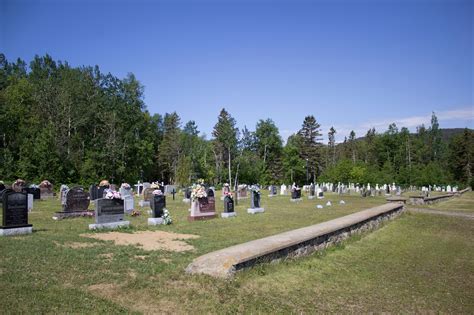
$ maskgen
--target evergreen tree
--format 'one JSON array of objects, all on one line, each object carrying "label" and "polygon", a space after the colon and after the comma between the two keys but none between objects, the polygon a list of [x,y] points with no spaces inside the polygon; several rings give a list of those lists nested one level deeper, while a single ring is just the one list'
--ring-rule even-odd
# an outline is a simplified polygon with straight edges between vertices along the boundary
[{"label": "evergreen tree", "polygon": [[302,139],[299,141],[300,147],[300,154],[302,158],[308,162],[308,166],[309,178],[307,178],[307,181],[312,179],[314,181],[318,175],[320,170],[322,170],[321,149],[322,144],[321,139],[320,125],[312,115],[310,115],[305,117],[301,128],[298,133],[298,136]]},{"label": "evergreen tree", "polygon": [[232,183],[232,161],[236,154],[237,144],[237,138],[238,128],[235,127],[236,123],[235,119],[223,108],[219,114],[218,121],[214,127],[212,134],[214,138],[214,149],[215,151],[218,180],[221,183],[222,169],[227,166],[229,184]]}]

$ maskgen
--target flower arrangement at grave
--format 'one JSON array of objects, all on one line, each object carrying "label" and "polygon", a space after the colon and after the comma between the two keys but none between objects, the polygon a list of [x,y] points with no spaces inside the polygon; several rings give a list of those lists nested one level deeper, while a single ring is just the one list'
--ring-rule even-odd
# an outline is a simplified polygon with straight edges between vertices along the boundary
[{"label": "flower arrangement at grave", "polygon": [[228,196],[229,197],[232,199],[233,199],[233,196],[231,191],[227,191],[225,192],[224,193],[224,197]]},{"label": "flower arrangement at grave", "polygon": [[197,180],[197,184],[202,185],[204,185],[204,179],[200,178]]},{"label": "flower arrangement at grave", "polygon": [[170,214],[168,210],[166,209],[167,208],[163,209],[163,224],[166,225],[172,224],[172,219]]},{"label": "flower arrangement at grave", "polygon": [[243,190],[247,188],[247,185],[245,184],[241,184],[239,185],[238,186],[238,190]]},{"label": "flower arrangement at grave", "polygon": [[150,188],[155,189],[159,189],[160,187],[159,183],[157,182],[152,182],[152,185],[151,183]]},{"label": "flower arrangement at grave", "polygon": [[25,186],[26,184],[26,182],[25,181],[21,179],[17,179],[13,184],[15,186]]},{"label": "flower arrangement at grave", "polygon": [[142,214],[137,210],[133,210],[130,215],[136,217],[134,216],[139,216]]},{"label": "flower arrangement at grave", "polygon": [[121,194],[119,192],[108,190],[104,198],[107,199],[121,199]]},{"label": "flower arrangement at grave", "polygon": [[121,188],[126,189],[127,189],[127,190],[131,188],[131,186],[127,183],[122,183],[121,186]]},{"label": "flower arrangement at grave", "polygon": [[163,192],[161,190],[157,189],[155,189],[155,191],[154,189],[152,193],[154,196],[158,196],[163,195]]},{"label": "flower arrangement at grave", "polygon": [[107,180],[103,180],[99,183],[99,187],[110,186],[109,181]]},{"label": "flower arrangement at grave", "polygon": [[39,186],[43,188],[51,188],[52,186],[52,184],[47,180],[43,180],[40,184]]},{"label": "flower arrangement at grave", "polygon": [[259,194],[261,194],[260,189],[258,185],[252,185],[250,189],[251,189],[252,192]]},{"label": "flower arrangement at grave", "polygon": [[192,201],[195,201],[201,198],[203,198],[207,197],[207,193],[206,192],[205,187],[200,184],[194,184],[192,188],[191,197]]}]

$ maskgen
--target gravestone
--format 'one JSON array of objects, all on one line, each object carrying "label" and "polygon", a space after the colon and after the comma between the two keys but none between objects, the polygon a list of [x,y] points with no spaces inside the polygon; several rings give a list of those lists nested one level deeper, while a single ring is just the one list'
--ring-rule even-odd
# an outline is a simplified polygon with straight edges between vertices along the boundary
[{"label": "gravestone", "polygon": [[247,208],[247,212],[251,214],[262,213],[264,212],[264,208],[262,208],[260,202],[261,196],[259,191],[256,191],[252,189],[251,192],[251,206],[248,210]]},{"label": "gravestone", "polygon": [[122,187],[119,189],[119,193],[120,193],[122,198],[124,201],[124,212],[130,214],[134,209],[134,199],[133,192],[130,186],[126,187]]},{"label": "gravestone", "polygon": [[60,190],[60,197],[61,205],[63,206],[65,204],[66,200],[66,196],[67,192],[69,189],[70,188],[66,185],[61,185]]},{"label": "gravestone", "polygon": [[0,182],[0,203],[4,202],[3,201],[3,194],[6,190],[6,186],[2,183],[4,182]]},{"label": "gravestone", "polygon": [[293,202],[299,201],[303,200],[301,198],[301,189],[299,188],[293,188],[291,192],[291,199],[289,199]]},{"label": "gravestone", "polygon": [[34,198],[33,194],[27,194],[27,206],[28,212],[32,212],[33,208]]},{"label": "gravestone", "polygon": [[155,188],[147,187],[149,188],[145,188],[143,192],[143,200],[140,200],[139,204],[141,208],[142,207],[149,207],[150,205],[150,201],[152,200],[153,196],[153,191],[158,189],[159,188]]},{"label": "gravestone", "polygon": [[226,195],[224,199],[224,212],[220,214],[222,218],[227,218],[236,216],[236,214],[234,208],[234,202],[230,195]]},{"label": "gravestone", "polygon": [[98,194],[98,187],[94,184],[90,186],[89,189],[90,200],[94,200],[99,199]]},{"label": "gravestone", "polygon": [[277,194],[277,187],[275,185],[271,185],[269,188],[269,190],[270,194],[267,196],[271,197],[275,197]]},{"label": "gravestone", "polygon": [[207,189],[207,197],[198,198],[192,201],[191,205],[190,214],[188,217],[189,221],[212,219],[217,216],[215,209],[215,202],[214,191],[211,189]]},{"label": "gravestone", "polygon": [[32,234],[32,225],[28,223],[28,208],[27,194],[10,190],[3,191],[2,202],[2,206],[3,210],[2,215],[2,224],[0,227],[0,236],[16,235],[23,234]]},{"label": "gravestone", "polygon": [[317,194],[317,199],[324,199],[324,192],[320,189],[318,187]]},{"label": "gravestone", "polygon": [[33,199],[37,200],[41,199],[41,193],[40,188],[36,187],[35,187],[29,186],[31,187],[26,187],[22,189],[22,192],[33,195]]},{"label": "gravestone", "polygon": [[158,225],[163,224],[163,220],[164,210],[166,206],[166,196],[164,195],[154,195],[153,199],[151,201],[152,217],[148,219],[148,225]]},{"label": "gravestone", "polygon": [[105,194],[106,194],[106,190],[110,189],[110,186],[109,185],[105,185],[103,186],[99,186],[97,189],[97,199],[101,199],[104,198]]},{"label": "gravestone", "polygon": [[40,196],[42,200],[54,198],[55,194],[53,189],[53,185],[47,180],[43,180],[40,184],[39,186],[40,190]]},{"label": "gravestone", "polygon": [[313,183],[310,186],[308,199],[314,199],[315,197],[315,187]]},{"label": "gravestone", "polygon": [[82,187],[74,187],[61,194],[65,194],[62,204],[62,212],[56,212],[53,218],[57,220],[60,219],[72,217],[87,216],[92,215],[92,212],[88,211],[88,209],[90,202],[90,198],[89,193],[85,191]]},{"label": "gravestone", "polygon": [[225,183],[223,187],[222,192],[221,200],[224,200],[227,195],[231,193],[230,191],[230,187],[229,184]]},{"label": "gravestone", "polygon": [[285,185],[283,183],[280,188],[280,195],[286,195],[286,191],[287,189]]},{"label": "gravestone", "polygon": [[120,227],[128,227],[130,223],[129,221],[124,221],[124,202],[122,199],[114,198],[112,199],[102,198],[94,201],[95,205],[95,224],[90,224],[89,227],[90,230],[103,229],[105,228],[112,229]]},{"label": "gravestone", "polygon": [[191,200],[191,188],[189,187],[187,187],[184,192],[184,197],[182,201],[186,203],[189,203]]}]

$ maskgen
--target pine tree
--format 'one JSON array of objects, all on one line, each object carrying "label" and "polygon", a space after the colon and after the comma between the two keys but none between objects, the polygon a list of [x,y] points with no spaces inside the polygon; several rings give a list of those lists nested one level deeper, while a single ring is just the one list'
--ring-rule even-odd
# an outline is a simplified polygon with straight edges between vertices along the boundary
[{"label": "pine tree", "polygon": [[[238,128],[235,127],[236,123],[235,119],[223,108],[220,113],[218,117],[218,121],[214,127],[212,134],[214,138],[214,148],[216,157],[218,161],[216,165],[220,168],[220,166],[225,167],[227,164],[228,175],[228,179],[229,183],[232,183],[232,161],[236,154],[237,144],[237,138]],[[219,183],[221,180],[221,173],[218,169],[218,177]]]},{"label": "pine tree", "polygon": [[[301,139],[300,154],[303,159],[307,161],[308,167],[309,177],[315,181],[315,178],[319,175],[319,171],[322,169],[321,150],[322,143],[319,141],[323,140],[321,138],[320,125],[312,115],[310,115],[305,117],[302,127],[299,131],[298,135]],[[307,177],[307,182],[309,179]]]},{"label": "pine tree", "polygon": [[337,132],[334,127],[331,127],[328,133],[328,146],[331,158],[331,164],[333,167],[336,163],[336,150],[335,139],[335,135]]}]

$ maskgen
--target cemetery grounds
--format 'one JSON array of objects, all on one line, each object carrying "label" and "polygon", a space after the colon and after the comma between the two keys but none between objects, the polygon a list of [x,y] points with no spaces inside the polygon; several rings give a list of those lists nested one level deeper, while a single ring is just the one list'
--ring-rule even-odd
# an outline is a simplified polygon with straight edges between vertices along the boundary
[{"label": "cemetery grounds", "polygon": [[[266,213],[254,215],[246,214],[250,199],[239,200],[235,218],[193,222],[186,221],[189,205],[181,201],[181,195],[167,197],[167,204],[174,221],[170,226],[148,227],[146,210],[140,210],[142,216],[126,218],[131,221],[131,228],[120,230],[120,239],[124,245],[102,240],[106,232],[90,232],[88,226],[94,218],[77,218],[52,221],[53,213],[60,210],[60,200],[35,201],[33,212],[28,216],[35,232],[31,235],[0,238],[0,301],[3,313],[236,313],[395,312],[400,313],[414,312],[421,313],[435,312],[463,314],[474,313],[474,220],[406,211],[400,218],[389,222],[376,231],[351,238],[340,245],[307,257],[260,265],[239,273],[231,280],[222,280],[209,277],[185,274],[184,269],[196,257],[218,249],[297,228],[319,223],[385,203],[385,197],[366,197],[326,193],[324,200],[309,200],[304,195],[301,203],[291,203],[289,195],[267,198],[268,192],[262,190],[262,204]],[[474,213],[474,192],[468,192],[461,197],[429,206],[433,209]],[[222,213],[223,204],[219,190],[216,194],[216,209]],[[332,200],[332,207],[325,207],[327,200]],[[324,209],[316,209],[317,204],[324,205]],[[141,232],[142,239],[132,236]],[[346,205],[338,204],[343,199]]]}]

